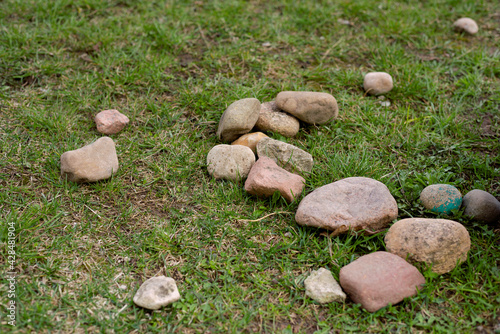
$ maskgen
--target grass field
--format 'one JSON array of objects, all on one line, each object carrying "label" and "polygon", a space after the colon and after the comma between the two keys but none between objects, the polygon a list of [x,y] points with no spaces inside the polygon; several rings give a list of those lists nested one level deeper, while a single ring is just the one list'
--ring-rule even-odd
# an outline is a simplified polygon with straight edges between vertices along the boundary
[{"label": "grass field", "polygon": [[[500,199],[500,8],[496,0],[318,1],[203,0],[199,1],[3,0],[0,4],[0,197],[1,273],[8,272],[7,249],[8,222],[16,228],[16,327],[7,324],[7,274],[1,274],[1,333],[167,333],[342,333],[346,332],[433,333],[492,333],[500,331],[500,233],[494,228],[467,219],[460,211],[439,216],[424,209],[418,199],[421,189],[432,183],[451,183],[464,194],[473,189],[484,189]],[[324,236],[321,230],[297,226],[293,217],[299,201],[289,204],[277,195],[265,200],[248,195],[240,184],[212,179],[207,173],[206,154],[219,143],[215,135],[220,116],[230,103],[251,96],[269,102],[282,90],[306,90],[332,93],[339,103],[340,118],[324,126],[304,126],[294,139],[268,134],[309,151],[316,162],[303,195],[321,186],[349,176],[367,176],[385,183],[399,204],[399,219],[410,217],[447,218],[465,224],[473,241],[468,260],[448,274],[436,275],[420,266],[428,283],[417,296],[371,314],[351,302],[321,305],[306,297],[303,282],[311,271],[326,266],[338,280],[339,269],[364,254],[384,249],[384,232],[371,236]],[[113,179],[92,184],[72,184],[61,179],[59,159],[63,152],[85,146],[100,137],[92,118],[98,111],[114,108],[129,116],[131,124],[114,138],[121,167]],[[136,307],[131,299],[142,282],[158,274],[176,278],[182,300],[155,312]],[[376,97],[365,96],[362,86],[364,73],[382,70],[391,74],[396,86],[386,97],[391,107],[382,107]],[[463,16],[474,18],[480,27],[478,35],[468,36],[452,31],[452,22]]]}]

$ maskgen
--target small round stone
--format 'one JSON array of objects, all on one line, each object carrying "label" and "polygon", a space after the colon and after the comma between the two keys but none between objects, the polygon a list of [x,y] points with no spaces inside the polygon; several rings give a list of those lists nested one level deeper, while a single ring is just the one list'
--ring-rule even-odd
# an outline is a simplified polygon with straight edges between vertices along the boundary
[{"label": "small round stone", "polygon": [[478,31],[478,26],[476,22],[472,19],[470,18],[461,18],[456,21],[455,21],[453,25],[455,31],[463,32],[467,33],[471,35],[476,34]]},{"label": "small round stone", "polygon": [[459,209],[461,205],[462,201],[462,196],[459,190],[453,186],[445,184],[435,184],[427,187],[421,192],[420,199],[424,207],[429,210],[434,212],[441,213],[449,214],[452,210]]},{"label": "small round stone", "polygon": [[479,189],[474,189],[465,195],[463,199],[463,205],[465,209],[464,214],[477,220],[485,222],[491,224],[497,223],[500,219],[500,203],[494,196],[487,192]]},{"label": "small round stone", "polygon": [[364,78],[364,89],[368,94],[373,95],[377,95],[384,94],[392,90],[393,86],[393,81],[391,75],[385,72],[371,72],[366,74]]}]

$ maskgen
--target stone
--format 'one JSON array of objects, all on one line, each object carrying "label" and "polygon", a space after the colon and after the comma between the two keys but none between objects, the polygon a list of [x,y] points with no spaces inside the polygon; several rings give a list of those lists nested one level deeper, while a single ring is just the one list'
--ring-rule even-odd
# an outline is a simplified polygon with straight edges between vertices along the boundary
[{"label": "stone", "polygon": [[156,310],[162,307],[178,301],[181,298],[175,281],[173,278],[162,276],[151,278],[145,281],[140,287],[133,298],[134,303],[139,306],[151,310]]},{"label": "stone", "polygon": [[450,214],[452,210],[456,210],[460,208],[462,201],[462,196],[460,192],[456,187],[446,184],[433,184],[435,185],[430,185],[423,189],[420,195],[420,200],[425,208],[429,210],[437,213],[441,213]]},{"label": "stone", "polygon": [[255,154],[256,152],[256,148],[257,144],[261,139],[265,138],[269,137],[268,136],[261,132],[256,132],[252,133],[249,133],[242,136],[238,138],[238,139],[231,143],[231,145],[240,145],[249,147]]},{"label": "stone", "polygon": [[283,91],[278,94],[276,98],[276,106],[282,110],[309,124],[325,124],[338,116],[338,107],[336,99],[331,94],[319,92],[297,91]]},{"label": "stone", "polygon": [[217,132],[217,136],[221,141],[229,143],[237,139],[242,135],[250,132],[256,123],[259,116],[260,108],[260,101],[254,98],[246,98],[234,102],[224,112],[220,120]]},{"label": "stone", "polygon": [[322,228],[332,231],[331,237],[343,233],[365,230],[369,233],[374,233],[386,227],[391,222],[397,218],[398,208],[396,201],[384,184],[376,180],[364,177],[350,177],[323,186],[315,190],[302,199],[296,212],[295,219],[298,224]]},{"label": "stone", "polygon": [[500,203],[494,196],[487,192],[479,189],[474,189],[466,194],[463,198],[462,204],[465,209],[464,214],[477,220],[490,224],[494,224],[499,222],[500,218]]},{"label": "stone", "polygon": [[95,117],[95,121],[97,128],[98,132],[102,133],[107,135],[116,134],[123,130],[123,129],[129,122],[129,118],[115,109],[111,109],[109,110],[105,110],[98,113]]},{"label": "stone", "polygon": [[339,284],[334,278],[330,271],[324,268],[321,268],[316,271],[313,271],[309,277],[305,279],[304,283],[306,291],[306,295],[312,299],[322,304],[326,303],[335,302],[344,302],[346,298],[346,294],[342,290]]},{"label": "stone", "polygon": [[378,95],[387,93],[392,90],[393,86],[393,82],[392,77],[388,73],[382,72],[371,72],[366,74],[364,78],[364,89],[368,94],[373,95]]},{"label": "stone", "polygon": [[471,244],[469,234],[466,228],[459,223],[451,220],[441,219],[419,218],[407,218],[399,221],[391,226],[385,237],[386,249],[390,252],[413,263],[416,262],[423,262],[432,266],[432,271],[439,274],[443,274],[452,270],[457,264],[465,261]]},{"label": "stone", "polygon": [[210,150],[207,156],[207,168],[210,175],[217,179],[225,179],[237,182],[247,177],[255,161],[255,155],[249,147],[240,145],[230,145],[222,144],[214,147]]},{"label": "stone", "polygon": [[307,173],[311,172],[313,165],[313,160],[312,155],[293,145],[269,138],[263,138],[257,145],[257,154],[259,158],[265,156],[270,158],[276,162],[279,166],[292,173],[296,172],[300,173],[304,172]]},{"label": "stone", "polygon": [[94,182],[110,178],[114,174],[118,171],[119,165],[114,141],[108,137],[101,137],[93,143],[76,150],[68,151],[63,153],[60,158],[61,166],[61,176],[69,181],[80,183],[87,182]]},{"label": "stone", "polygon": [[270,158],[264,156],[259,158],[252,168],[245,183],[245,190],[252,195],[268,197],[273,195],[277,191],[290,203],[301,194],[305,183],[305,179],[298,175],[291,173],[280,167]]},{"label": "stone", "polygon": [[456,20],[453,25],[455,31],[462,32],[472,35],[477,33],[479,29],[477,24],[473,19],[469,18],[461,18],[457,20]]},{"label": "stone", "polygon": [[300,122],[294,117],[286,113],[281,111],[276,105],[275,101],[261,103],[261,107],[259,117],[255,125],[255,127],[263,131],[271,131],[282,135],[286,137],[294,137],[298,133],[300,126]]},{"label": "stone", "polygon": [[394,305],[400,302],[405,298],[414,296],[425,282],[423,275],[413,266],[401,258],[388,252],[378,251],[361,257],[340,269],[339,278],[340,284],[346,294],[356,303],[358,303],[369,312],[374,312],[390,304]]}]

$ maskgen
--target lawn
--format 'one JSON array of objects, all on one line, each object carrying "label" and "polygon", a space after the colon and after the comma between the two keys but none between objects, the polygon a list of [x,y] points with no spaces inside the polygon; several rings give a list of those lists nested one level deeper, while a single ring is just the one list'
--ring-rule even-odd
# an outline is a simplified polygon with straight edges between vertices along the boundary
[{"label": "lawn", "polygon": [[[141,0],[5,0],[0,3],[0,231],[1,302],[0,333],[173,333],[368,333],[491,333],[500,332],[500,234],[497,226],[489,226],[464,216],[462,211],[438,215],[424,209],[419,200],[420,191],[429,184],[444,183],[456,186],[463,195],[473,189],[484,189],[500,199],[500,7],[496,0],[318,1],[203,0],[197,1]],[[399,205],[399,219],[411,217],[446,218],[465,224],[472,242],[468,260],[447,274],[437,275],[420,264],[427,283],[417,295],[371,314],[351,301],[321,305],[306,296],[303,281],[313,269],[328,268],[338,280],[339,269],[362,255],[385,249],[383,232],[370,236],[328,236],[325,231],[297,225],[293,216],[302,197],[321,186],[351,176],[371,177],[386,184]],[[313,154],[314,166],[300,199],[290,204],[276,194],[268,199],[248,195],[241,184],[213,179],[207,172],[206,155],[219,142],[215,134],[221,114],[235,100],[252,97],[266,103],[285,90],[328,92],[339,101],[339,118],[323,126],[303,126],[294,139],[268,133],[272,137],[295,145]],[[131,118],[128,127],[114,136],[120,167],[113,179],[89,184],[74,184],[60,178],[60,154],[92,143],[100,137],[92,117],[104,109],[116,109]],[[136,307],[132,298],[142,282],[159,274],[175,278],[182,299],[156,312]],[[380,70],[392,74],[395,88],[385,96],[390,106],[381,106],[380,99],[365,94],[362,86],[365,73]],[[454,20],[469,16],[477,21],[480,30],[474,37],[452,31]],[[8,226],[14,226],[16,261],[8,263]],[[16,300],[16,327],[9,325],[6,305]],[[15,299],[8,297],[10,264],[16,273]]]}]

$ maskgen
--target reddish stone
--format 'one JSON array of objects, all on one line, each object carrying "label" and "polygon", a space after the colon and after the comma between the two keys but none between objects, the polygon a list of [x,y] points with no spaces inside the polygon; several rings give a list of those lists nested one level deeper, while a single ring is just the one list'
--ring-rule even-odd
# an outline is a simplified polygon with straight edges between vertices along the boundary
[{"label": "reddish stone", "polygon": [[245,190],[251,194],[255,195],[268,197],[272,195],[275,191],[279,191],[282,196],[289,202],[292,202],[295,198],[299,196],[303,189],[305,181],[301,176],[291,173],[280,167],[271,159],[267,157],[260,157],[252,168],[245,183]]},{"label": "reddish stone", "polygon": [[415,295],[420,286],[425,283],[425,279],[421,273],[413,266],[400,257],[390,253],[380,251],[363,256],[344,267],[340,271],[339,277],[340,283],[343,289],[355,303],[361,304],[363,308],[370,312],[374,312],[390,304],[395,304],[401,301],[405,298]]},{"label": "reddish stone", "polygon": [[129,122],[129,118],[118,111],[118,110],[113,109],[107,110],[102,111],[95,116],[95,121],[97,128],[98,132],[108,135],[115,134],[121,131]]}]

